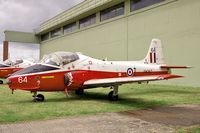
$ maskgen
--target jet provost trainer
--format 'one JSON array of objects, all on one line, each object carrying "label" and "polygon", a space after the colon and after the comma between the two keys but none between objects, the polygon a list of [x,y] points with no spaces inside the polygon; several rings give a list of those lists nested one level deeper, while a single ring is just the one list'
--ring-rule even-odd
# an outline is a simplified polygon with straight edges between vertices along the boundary
[{"label": "jet provost trainer", "polygon": [[17,89],[34,92],[33,96],[35,101],[44,101],[44,96],[41,94],[37,94],[37,92],[48,91],[48,92],[57,91],[64,91],[68,96],[68,91],[74,91],[78,94],[83,94],[84,89],[100,87],[111,87],[112,91],[107,95],[110,100],[118,100],[118,86],[128,83],[137,83],[153,81],[164,80],[175,78],[179,78],[183,76],[171,74],[171,68],[191,68],[188,66],[167,66],[164,61],[161,42],[159,39],[153,39],[146,57],[142,60],[138,61],[107,61],[95,59],[85,55],[79,53],[67,52],[56,52],[48,55],[43,58],[41,62],[12,74],[8,79],[9,86],[11,90],[17,90]]}]

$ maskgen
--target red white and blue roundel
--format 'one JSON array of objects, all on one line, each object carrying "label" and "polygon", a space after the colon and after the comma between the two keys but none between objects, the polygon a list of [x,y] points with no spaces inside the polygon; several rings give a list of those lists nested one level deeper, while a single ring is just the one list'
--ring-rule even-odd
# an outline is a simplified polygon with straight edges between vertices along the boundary
[{"label": "red white and blue roundel", "polygon": [[133,69],[132,68],[128,68],[127,71],[127,75],[129,76],[133,76],[134,74]]}]

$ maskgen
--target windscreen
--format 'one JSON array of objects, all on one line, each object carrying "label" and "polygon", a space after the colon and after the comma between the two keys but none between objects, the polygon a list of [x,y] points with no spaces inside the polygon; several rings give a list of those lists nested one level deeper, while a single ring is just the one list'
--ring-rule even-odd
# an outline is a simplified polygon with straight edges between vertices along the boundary
[{"label": "windscreen", "polygon": [[16,72],[17,73],[12,74],[11,76],[19,75],[33,73],[43,72],[48,71],[60,69],[55,67],[39,64],[37,64],[32,66],[31,66]]},{"label": "windscreen", "polygon": [[60,62],[59,58],[55,55],[49,54],[51,55],[45,55],[41,61],[39,62],[46,64],[57,66],[60,66]]}]

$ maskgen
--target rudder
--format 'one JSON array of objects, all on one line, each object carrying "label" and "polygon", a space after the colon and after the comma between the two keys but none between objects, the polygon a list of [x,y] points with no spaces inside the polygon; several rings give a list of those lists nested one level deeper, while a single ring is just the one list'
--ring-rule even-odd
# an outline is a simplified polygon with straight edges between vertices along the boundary
[{"label": "rudder", "polygon": [[157,39],[152,39],[147,55],[144,59],[145,60],[143,60],[145,64],[165,64],[164,59],[162,47],[161,40]]}]

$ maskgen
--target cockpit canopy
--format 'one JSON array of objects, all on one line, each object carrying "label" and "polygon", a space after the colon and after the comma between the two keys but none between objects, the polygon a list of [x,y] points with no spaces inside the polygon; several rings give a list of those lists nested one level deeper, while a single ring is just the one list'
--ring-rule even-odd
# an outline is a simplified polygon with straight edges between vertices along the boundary
[{"label": "cockpit canopy", "polygon": [[79,57],[76,53],[70,52],[54,52],[56,53],[52,53],[48,55],[45,55],[41,61],[41,63],[43,63],[56,66],[62,66],[70,63],[75,61],[79,59]]},{"label": "cockpit canopy", "polygon": [[19,59],[13,60],[8,59],[2,62],[0,62],[0,68],[6,67],[10,67],[13,66],[18,65],[24,62],[24,60],[23,59]]},{"label": "cockpit canopy", "polygon": [[41,60],[39,64],[36,64],[31,66],[18,71],[11,75],[11,76],[18,75],[33,73],[46,72],[46,71],[59,70],[61,65],[62,66],[68,64],[75,61],[79,59],[79,57],[76,53],[68,52],[57,52],[47,55],[45,55],[42,60]]},{"label": "cockpit canopy", "polygon": [[20,64],[24,62],[23,59],[17,59],[14,63],[14,65],[16,65]]},{"label": "cockpit canopy", "polygon": [[8,59],[6,60],[2,63],[8,66],[11,66],[20,64],[24,62],[23,59],[19,59],[12,61]]}]

